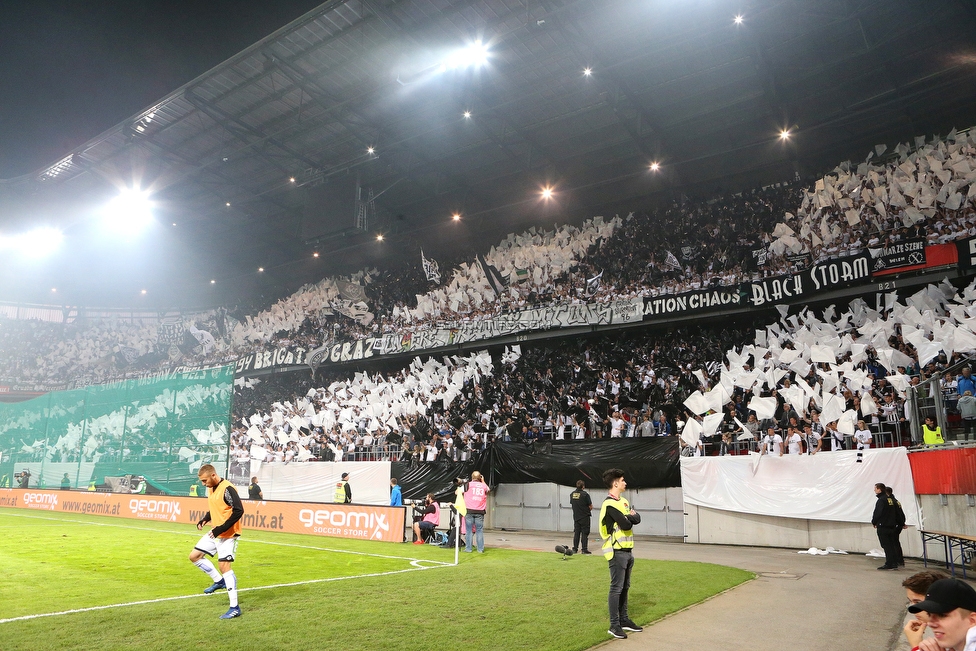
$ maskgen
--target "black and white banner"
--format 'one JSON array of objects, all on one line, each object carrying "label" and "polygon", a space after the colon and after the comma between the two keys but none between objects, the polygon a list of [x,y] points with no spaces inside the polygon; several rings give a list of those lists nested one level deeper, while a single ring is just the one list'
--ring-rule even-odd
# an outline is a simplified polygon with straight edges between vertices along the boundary
[{"label": "black and white banner", "polygon": [[800,273],[790,274],[743,284],[744,289],[752,306],[757,307],[789,301],[810,296],[814,294],[842,287],[848,284],[871,279],[870,254],[865,252],[854,256],[847,256],[823,261]]},{"label": "black and white banner", "polygon": [[926,244],[926,239],[910,239],[902,242],[898,242],[889,247],[868,250],[873,258],[871,272],[879,272],[902,267],[923,265],[927,263],[925,250]]},{"label": "black and white banner", "polygon": [[644,298],[643,314],[645,320],[663,319],[672,316],[699,312],[741,307],[744,302],[739,286],[731,287],[718,287],[714,289],[700,290],[678,294]]}]

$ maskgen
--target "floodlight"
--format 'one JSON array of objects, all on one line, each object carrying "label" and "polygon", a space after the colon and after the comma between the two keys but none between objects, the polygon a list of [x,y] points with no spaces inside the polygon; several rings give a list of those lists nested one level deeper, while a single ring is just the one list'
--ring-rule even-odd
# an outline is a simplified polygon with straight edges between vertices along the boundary
[{"label": "floodlight", "polygon": [[55,251],[60,245],[63,239],[63,234],[59,229],[48,227],[40,227],[27,232],[4,239],[7,248],[15,251],[25,257],[38,258],[46,257]]},{"label": "floodlight", "polygon": [[259,267],[258,270],[258,272],[264,272],[264,268],[263,267]]},{"label": "floodlight", "polygon": [[592,74],[592,70],[590,67],[586,67],[583,71],[583,75],[588,77]]},{"label": "floodlight", "polygon": [[376,239],[376,240],[381,242],[382,241],[384,240],[384,236],[381,234],[377,234]]},{"label": "floodlight", "polygon": [[57,291],[57,289],[55,288],[51,288],[51,292],[54,293],[58,292]]},{"label": "floodlight", "polygon": [[467,119],[471,118],[471,112],[466,110],[466,111],[463,112],[463,117]]},{"label": "floodlight", "polygon": [[461,217],[462,216],[458,213],[454,213],[452,216],[453,221],[460,221]]},{"label": "floodlight", "polygon": [[374,147],[370,146],[367,149],[367,153],[371,155],[375,153],[375,151]]},{"label": "floodlight", "polygon": [[210,284],[212,284],[212,285],[216,283],[217,282],[213,279],[211,279]]},{"label": "floodlight", "polygon": [[785,129],[780,132],[780,139],[783,140],[787,140],[790,138],[791,134],[790,130],[786,129]]},{"label": "floodlight", "polygon": [[141,293],[142,295],[146,295],[147,294],[147,290],[143,289],[142,288]]},{"label": "floodlight", "polygon": [[471,67],[480,67],[486,64],[490,54],[487,46],[481,40],[477,40],[467,46],[459,49],[450,54],[441,64],[440,70],[457,69],[463,69]]},{"label": "floodlight", "polygon": [[650,165],[650,170],[655,172],[659,170],[661,165],[657,162],[652,162]]},{"label": "floodlight", "polygon": [[317,252],[313,252],[313,256],[314,258],[318,258],[319,257],[319,253]]},{"label": "floodlight", "polygon": [[226,202],[225,205],[226,207],[230,207],[231,205],[231,203],[230,202]]},{"label": "floodlight", "polygon": [[111,231],[124,235],[133,235],[144,229],[152,220],[152,206],[148,192],[132,189],[125,189],[116,197],[110,201],[103,212],[102,221],[104,226]]},{"label": "floodlight", "polygon": [[744,19],[742,15],[740,14],[741,15],[736,15],[734,18],[734,22],[737,26],[738,25],[742,24]]},{"label": "floodlight", "polygon": [[542,189],[541,194],[542,198],[547,200],[551,198],[553,193],[553,191],[550,187],[546,187]]},{"label": "floodlight", "polygon": [[295,177],[290,177],[289,181],[292,183],[295,183],[296,181]]}]

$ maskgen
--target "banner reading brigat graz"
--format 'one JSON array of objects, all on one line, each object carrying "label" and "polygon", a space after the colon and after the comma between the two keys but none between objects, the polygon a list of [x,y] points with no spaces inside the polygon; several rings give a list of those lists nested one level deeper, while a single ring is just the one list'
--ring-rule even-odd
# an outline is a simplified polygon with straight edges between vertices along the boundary
[{"label": "banner reading brigat graz", "polygon": [[[248,530],[273,531],[394,542],[403,542],[405,508],[349,504],[256,501],[244,501],[245,512],[242,522],[245,538]],[[36,510],[195,524],[208,512],[208,505],[204,498],[47,490],[0,489],[0,507],[21,508]]]}]

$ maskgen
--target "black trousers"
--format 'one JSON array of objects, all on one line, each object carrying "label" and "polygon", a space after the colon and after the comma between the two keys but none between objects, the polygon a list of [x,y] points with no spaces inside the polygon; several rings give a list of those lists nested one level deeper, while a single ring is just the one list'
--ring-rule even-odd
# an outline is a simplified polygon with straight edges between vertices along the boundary
[{"label": "black trousers", "polygon": [[902,562],[900,545],[898,540],[899,534],[899,528],[890,526],[877,526],[877,532],[878,538],[886,557],[885,564],[886,567],[897,567],[900,562]]},{"label": "black trousers", "polygon": [[[581,549],[584,552],[588,551],[588,535],[590,532],[591,522],[591,518],[588,517],[582,520],[574,520],[574,530],[573,549],[574,553]],[[582,543],[582,548],[580,548],[580,543]]]},{"label": "black trousers", "polygon": [[628,608],[628,596],[631,573],[635,562],[631,550],[615,549],[613,557],[609,560],[610,582],[610,588],[608,596],[608,604],[610,623],[611,627],[618,626],[629,619]]}]

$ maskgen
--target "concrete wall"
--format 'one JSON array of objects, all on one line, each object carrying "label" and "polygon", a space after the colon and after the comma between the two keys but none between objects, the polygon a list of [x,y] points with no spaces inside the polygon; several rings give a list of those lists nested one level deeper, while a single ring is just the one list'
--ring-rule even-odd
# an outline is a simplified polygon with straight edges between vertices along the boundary
[{"label": "concrete wall", "polygon": [[922,510],[923,529],[929,531],[939,531],[955,533],[970,536],[976,536],[976,507],[970,506],[966,495],[945,495],[947,504],[943,507],[940,495],[919,495],[918,499]]},{"label": "concrete wall", "polygon": [[[685,525],[686,543],[723,544],[795,548],[799,550],[814,547],[823,549],[829,546],[847,551],[864,553],[881,547],[875,529],[869,524],[773,517],[729,512],[688,504],[685,510]],[[922,557],[921,539],[915,528],[911,527],[901,534],[901,543],[906,556]],[[930,557],[933,550],[930,544]]]},{"label": "concrete wall", "polygon": [[[550,531],[573,533],[573,522],[570,495],[574,488],[550,483],[502,485],[490,494],[489,512],[486,518],[486,527],[501,529]],[[683,533],[683,496],[680,488],[625,491],[624,495],[641,514],[643,520],[637,533],[645,535],[681,537]],[[606,494],[605,489],[588,489],[594,506],[591,528],[592,536],[598,536],[598,526],[596,522],[600,506]]]}]

